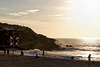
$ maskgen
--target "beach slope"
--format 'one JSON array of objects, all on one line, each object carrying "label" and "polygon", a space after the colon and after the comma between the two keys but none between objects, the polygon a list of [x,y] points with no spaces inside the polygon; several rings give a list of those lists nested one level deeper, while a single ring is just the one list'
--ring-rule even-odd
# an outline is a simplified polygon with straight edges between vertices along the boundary
[{"label": "beach slope", "polygon": [[[13,56],[9,55],[11,56],[5,55],[0,55],[0,67],[88,67],[88,61],[75,60],[67,59],[60,58],[48,57],[41,57],[37,58],[33,56]],[[95,63],[91,62],[90,66],[91,64],[91,67],[100,67],[100,62],[93,62]]]}]

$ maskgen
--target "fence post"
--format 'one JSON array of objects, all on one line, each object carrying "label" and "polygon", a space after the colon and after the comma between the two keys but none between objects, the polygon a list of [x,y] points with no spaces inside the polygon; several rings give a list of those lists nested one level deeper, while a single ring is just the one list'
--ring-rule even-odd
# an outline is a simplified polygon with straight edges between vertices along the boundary
[{"label": "fence post", "polygon": [[44,55],[44,49],[43,51],[43,57]]},{"label": "fence post", "polygon": [[24,54],[23,50],[21,50],[21,56],[25,55]]},{"label": "fence post", "polygon": [[4,49],[4,56],[6,53],[6,49]]},{"label": "fence post", "polygon": [[7,55],[9,55],[9,50],[7,50]]}]

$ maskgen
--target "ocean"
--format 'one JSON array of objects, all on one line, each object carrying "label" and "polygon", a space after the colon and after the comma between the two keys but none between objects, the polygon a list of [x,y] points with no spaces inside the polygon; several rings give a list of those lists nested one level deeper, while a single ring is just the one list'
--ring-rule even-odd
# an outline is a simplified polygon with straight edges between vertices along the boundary
[{"label": "ocean", "polygon": [[[67,56],[73,56],[77,59],[84,60],[88,60],[88,55],[91,54],[91,60],[94,61],[100,61],[100,39],[94,38],[95,39],[91,38],[87,38],[79,39],[71,38],[69,39],[55,39],[57,40],[57,44],[58,44],[65,48],[65,50],[64,51],[60,51],[60,53],[58,50],[58,54],[61,54]],[[57,53],[56,51],[55,53]]]},{"label": "ocean", "polygon": [[[64,50],[58,51],[56,50],[55,52],[54,50],[50,51],[45,51],[45,56],[59,57],[63,58],[67,58],[71,59],[72,57],[77,60],[83,60],[88,61],[88,57],[90,53],[91,55],[91,61],[100,61],[100,39],[78,39],[72,38],[74,39],[70,38],[72,39],[55,39],[57,40],[56,43],[58,45],[62,48],[64,48]],[[30,56],[32,56],[35,55],[33,56],[37,55],[42,56],[43,51],[42,53],[42,51],[38,49],[33,49],[35,50],[24,50],[24,54]],[[20,51],[16,51],[14,52],[20,54]]]}]

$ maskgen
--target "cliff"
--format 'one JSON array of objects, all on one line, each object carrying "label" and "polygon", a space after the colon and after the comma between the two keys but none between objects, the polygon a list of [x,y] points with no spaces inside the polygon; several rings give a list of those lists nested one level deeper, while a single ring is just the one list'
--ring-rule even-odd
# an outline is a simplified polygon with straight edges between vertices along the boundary
[{"label": "cliff", "polygon": [[48,38],[45,36],[41,34],[38,34],[31,29],[31,28],[23,26],[16,25],[12,25],[4,23],[0,23],[0,36],[1,34],[0,39],[0,47],[6,47],[7,46],[8,48],[9,44],[9,39],[12,34],[17,35],[19,38],[19,46],[17,46],[21,49],[35,49],[35,48],[43,50],[59,50],[60,49],[58,45],[55,44],[55,39]]}]

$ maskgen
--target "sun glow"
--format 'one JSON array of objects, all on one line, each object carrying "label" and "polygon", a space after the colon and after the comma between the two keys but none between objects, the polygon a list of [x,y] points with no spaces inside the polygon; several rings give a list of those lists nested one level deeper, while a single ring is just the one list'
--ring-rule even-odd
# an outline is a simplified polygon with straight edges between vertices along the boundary
[{"label": "sun glow", "polygon": [[100,38],[81,38],[79,39],[90,40],[95,40],[100,39]]},{"label": "sun glow", "polygon": [[99,29],[100,31],[100,18],[99,20],[100,16],[100,6],[99,8],[100,4],[100,0],[69,0],[65,2],[69,2],[70,1],[72,9],[70,17],[72,19],[68,21],[71,23],[69,23],[71,28],[69,29],[71,33],[74,33],[73,36],[77,36],[78,38],[82,38],[86,37],[86,39],[98,39],[96,38],[100,37],[99,33],[100,35]]},{"label": "sun glow", "polygon": [[[79,19],[83,19],[87,21],[93,20],[91,19],[95,17],[94,16],[96,17],[99,13],[100,15],[99,10],[100,12],[99,6],[100,6],[99,2],[100,2],[99,0],[78,0],[76,1],[77,0],[73,1],[73,7],[72,5],[75,16],[79,18]],[[88,17],[89,18],[86,17],[87,15]],[[84,16],[85,16],[85,17],[84,18]]]}]

